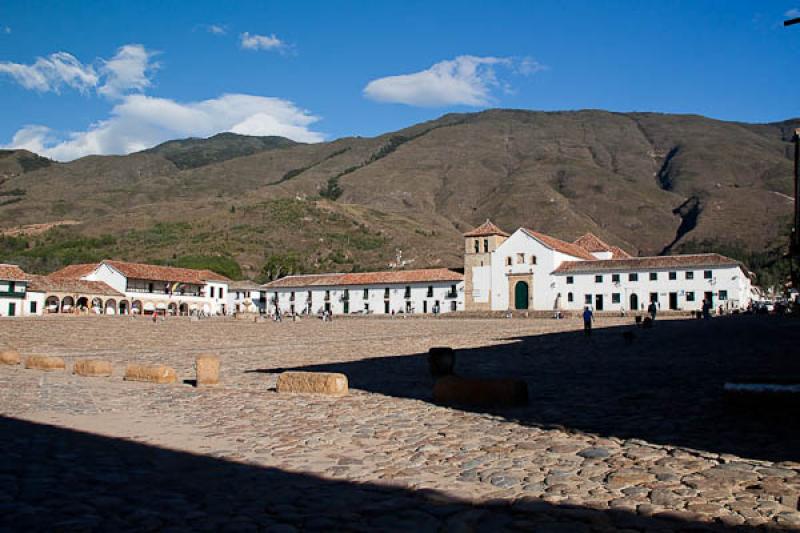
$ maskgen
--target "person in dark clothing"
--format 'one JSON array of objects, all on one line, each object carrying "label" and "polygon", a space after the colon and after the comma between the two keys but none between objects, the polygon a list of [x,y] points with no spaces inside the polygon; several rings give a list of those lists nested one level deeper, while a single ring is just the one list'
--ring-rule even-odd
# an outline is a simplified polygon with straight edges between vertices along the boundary
[{"label": "person in dark clothing", "polygon": [[648,307],[648,312],[650,316],[652,321],[656,321],[655,320],[657,313],[657,307],[655,302],[651,301]]},{"label": "person in dark clothing", "polygon": [[593,312],[587,305],[584,310],[583,315],[584,328],[585,336],[591,336],[592,328],[593,316]]}]

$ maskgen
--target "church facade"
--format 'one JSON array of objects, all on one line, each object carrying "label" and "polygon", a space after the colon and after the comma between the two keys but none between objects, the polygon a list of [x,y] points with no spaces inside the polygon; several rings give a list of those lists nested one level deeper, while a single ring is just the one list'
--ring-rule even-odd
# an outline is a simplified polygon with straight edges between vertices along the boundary
[{"label": "church facade", "polygon": [[633,257],[619,247],[611,246],[592,234],[587,234],[571,243],[522,227],[509,235],[487,219],[484,224],[465,234],[464,306],[466,311],[525,311],[580,310],[587,306],[596,311],[642,311],[653,301],[660,310],[692,311],[701,309],[705,299],[714,307],[729,310],[745,308],[754,297],[751,275],[741,263],[718,254],[702,254],[644,257]]}]

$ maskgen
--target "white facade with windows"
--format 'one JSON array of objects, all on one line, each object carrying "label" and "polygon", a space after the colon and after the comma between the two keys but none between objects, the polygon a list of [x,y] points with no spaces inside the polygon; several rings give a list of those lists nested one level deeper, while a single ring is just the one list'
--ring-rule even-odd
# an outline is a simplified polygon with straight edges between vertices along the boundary
[{"label": "white facade with windows", "polygon": [[289,276],[263,285],[267,293],[267,311],[273,315],[277,310],[284,314],[319,314],[325,311],[335,314],[437,314],[463,310],[463,277],[460,273],[445,269],[418,270],[363,273]]},{"label": "white facade with windows", "polygon": [[0,264],[0,317],[30,316],[40,314],[42,305],[41,299],[35,294],[29,292],[30,277],[15,265]]},{"label": "white facade with windows", "polygon": [[716,254],[705,254],[647,257],[633,257],[617,247],[609,246],[594,235],[587,234],[571,244],[521,227],[510,236],[489,221],[465,235],[466,309],[515,310],[580,310],[587,306],[597,311],[642,311],[653,300],[661,310],[701,310],[704,298],[715,308],[744,309],[756,295],[748,272],[738,261]]}]

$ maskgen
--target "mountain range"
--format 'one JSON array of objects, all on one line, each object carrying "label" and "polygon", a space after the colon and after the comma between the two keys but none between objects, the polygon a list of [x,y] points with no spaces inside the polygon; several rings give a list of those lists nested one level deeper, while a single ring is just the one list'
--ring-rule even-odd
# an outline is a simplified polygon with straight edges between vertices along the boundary
[{"label": "mountain range", "polygon": [[446,116],[372,138],[351,137],[309,145],[278,137],[251,137],[225,133],[206,139],[175,140],[126,156],[91,156],[61,164],[23,150],[0,150],[0,230],[7,235],[0,242],[0,260],[15,261],[34,271],[45,272],[65,264],[108,257],[175,264],[219,263],[221,269],[234,276],[272,278],[289,272],[346,271],[387,268],[400,252],[404,263],[413,267],[461,265],[464,232],[489,218],[508,231],[523,225],[568,241],[589,231],[637,256],[714,249],[737,257],[766,272],[776,265],[787,237],[792,207],[792,135],[800,120],[763,124],[724,122],[700,116],[597,111],[543,112],[501,109]]}]

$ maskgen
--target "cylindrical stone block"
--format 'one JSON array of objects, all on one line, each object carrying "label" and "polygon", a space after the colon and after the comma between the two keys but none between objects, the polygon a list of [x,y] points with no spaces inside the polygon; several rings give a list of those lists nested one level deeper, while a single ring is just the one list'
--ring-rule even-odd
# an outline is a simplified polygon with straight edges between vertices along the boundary
[{"label": "cylindrical stone block", "polygon": [[46,356],[30,356],[26,358],[25,365],[25,369],[35,369],[47,371],[65,370],[65,363],[62,357]]},{"label": "cylindrical stone block", "polygon": [[86,377],[107,377],[112,375],[113,371],[113,367],[110,361],[95,359],[79,359],[74,362],[73,369],[73,374]]},{"label": "cylindrical stone block", "polygon": [[0,364],[11,365],[19,365],[21,362],[21,357],[18,351],[12,350],[2,350],[0,353]]},{"label": "cylindrical stone block", "polygon": [[138,381],[165,384],[174,383],[177,379],[175,369],[162,365],[141,365],[133,364],[127,366],[124,379],[128,381]]},{"label": "cylindrical stone block", "polygon": [[431,376],[435,379],[454,374],[455,360],[455,351],[450,347],[432,347],[428,353],[428,360]]},{"label": "cylindrical stone block", "polygon": [[276,388],[278,393],[312,393],[341,396],[347,394],[348,390],[348,381],[346,375],[339,373],[309,372],[303,372],[289,371],[279,375]]},{"label": "cylindrical stone block", "polygon": [[433,398],[435,402],[445,404],[484,407],[507,407],[527,405],[528,401],[528,391],[526,381],[511,379],[480,379],[464,378],[456,376],[446,376],[436,381],[433,391]]},{"label": "cylindrical stone block", "polygon": [[196,383],[198,386],[203,385],[215,385],[219,383],[220,367],[220,361],[218,357],[211,355],[201,355],[196,358]]}]

